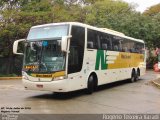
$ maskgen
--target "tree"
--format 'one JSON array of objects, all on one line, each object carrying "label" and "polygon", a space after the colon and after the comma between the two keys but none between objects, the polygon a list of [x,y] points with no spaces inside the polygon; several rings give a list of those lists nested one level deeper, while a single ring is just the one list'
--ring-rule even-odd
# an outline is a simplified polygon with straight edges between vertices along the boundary
[{"label": "tree", "polygon": [[82,7],[78,4],[68,4],[64,2],[66,1],[60,0],[25,0],[7,0],[0,3],[0,12],[1,16],[0,29],[0,56],[3,57],[7,57],[8,59],[8,65],[6,68],[6,74],[14,73],[13,72],[13,67],[15,63],[17,56],[13,55],[12,50],[13,43],[16,39],[25,38],[26,38],[28,32],[31,26],[48,23],[54,22],[69,21],[82,21],[83,20],[81,16],[83,16],[82,11]]},{"label": "tree", "polygon": [[145,11],[144,11],[143,15],[150,19],[149,24],[150,22],[150,25],[148,29],[149,31],[150,29],[150,39],[148,45],[149,45],[151,46],[152,44],[152,48],[159,47],[160,47],[160,4],[158,4],[153,6],[152,6],[148,9]]},{"label": "tree", "polygon": [[[39,2],[39,4],[37,3],[34,2],[36,1],[27,2],[27,7],[26,4],[24,4],[20,3],[25,1],[17,0],[10,0],[12,1],[7,1],[1,2],[1,6],[0,8],[2,8],[0,11],[1,16],[0,29],[0,56],[3,57],[7,57],[8,59],[8,66],[6,66],[6,74],[14,73],[13,72],[13,67],[15,63],[15,61],[17,57],[14,55],[13,54],[12,49],[13,43],[16,39],[25,38],[26,38],[27,32],[29,31],[30,27],[34,25],[46,23],[51,22],[50,20],[50,16],[49,14],[52,6],[46,1],[46,3],[44,0]],[[34,5],[38,5],[36,7],[36,9]],[[30,13],[29,11],[28,9],[30,9]]]},{"label": "tree", "polygon": [[150,7],[149,9],[145,10],[143,14],[146,15],[150,16],[154,16],[158,14],[160,14],[160,3],[156,5]]},{"label": "tree", "polygon": [[95,2],[94,4],[86,7],[86,20],[85,22],[92,25],[100,27],[104,27],[116,30],[122,32],[126,33],[127,35],[131,35],[131,30],[129,33],[128,30],[128,26],[134,17],[132,16],[135,16],[136,12],[134,11],[134,7],[129,5],[128,3],[122,1],[118,1],[106,0],[102,2],[102,1]]}]

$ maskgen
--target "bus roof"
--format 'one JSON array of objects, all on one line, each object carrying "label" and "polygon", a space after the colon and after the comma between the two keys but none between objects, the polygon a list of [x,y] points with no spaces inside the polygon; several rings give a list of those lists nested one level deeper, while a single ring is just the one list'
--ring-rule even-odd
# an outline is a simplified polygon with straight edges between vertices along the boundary
[{"label": "bus roof", "polygon": [[69,25],[67,24],[72,25],[76,25],[88,28],[102,32],[110,34],[121,37],[135,41],[143,43],[145,42],[143,40],[134,38],[127,36],[123,33],[109,29],[105,28],[100,28],[89,25],[83,23],[75,22],[61,22],[59,23],[52,23],[40,25],[34,26],[31,28],[45,27],[45,26],[60,25]]}]

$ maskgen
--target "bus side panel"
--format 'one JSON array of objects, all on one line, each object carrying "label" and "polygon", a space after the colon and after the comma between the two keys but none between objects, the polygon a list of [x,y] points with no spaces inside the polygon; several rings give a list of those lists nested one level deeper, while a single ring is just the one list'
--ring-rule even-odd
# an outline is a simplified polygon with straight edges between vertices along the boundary
[{"label": "bus side panel", "polygon": [[72,91],[82,89],[87,88],[87,86],[88,78],[91,72],[95,72],[95,66],[96,58],[95,60],[96,56],[97,50],[85,50],[84,52],[84,56],[82,68],[80,72],[76,72],[74,73],[68,74],[68,83],[70,90],[68,91]]},{"label": "bus side panel", "polygon": [[81,71],[81,72],[69,74],[68,77],[68,91],[80,90],[81,89],[87,88],[86,80],[87,82],[86,77],[87,76],[83,74],[83,71]]},{"label": "bus side panel", "polygon": [[86,50],[84,55],[83,66],[80,72],[76,73],[69,74],[68,77],[70,79],[68,79],[70,91],[86,88],[87,88],[87,84],[89,75],[93,72],[95,72],[97,75],[98,81],[98,85],[100,85],[113,82],[127,79],[131,78],[131,74],[133,69],[138,70],[136,69],[140,68],[140,75],[144,75],[145,71],[145,65],[142,58],[141,60],[141,56],[143,55],[133,53],[109,51],[101,50],[90,49]]}]

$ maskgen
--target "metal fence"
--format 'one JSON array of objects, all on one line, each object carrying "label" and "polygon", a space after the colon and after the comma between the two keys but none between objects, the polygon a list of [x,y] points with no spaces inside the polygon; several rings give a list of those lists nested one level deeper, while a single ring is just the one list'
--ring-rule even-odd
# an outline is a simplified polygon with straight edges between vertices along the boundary
[{"label": "metal fence", "polygon": [[11,57],[0,57],[0,73],[1,77],[3,74],[4,76],[7,75],[12,75],[10,74],[15,75],[16,75],[20,76],[21,74],[23,60],[23,56],[13,56]]}]

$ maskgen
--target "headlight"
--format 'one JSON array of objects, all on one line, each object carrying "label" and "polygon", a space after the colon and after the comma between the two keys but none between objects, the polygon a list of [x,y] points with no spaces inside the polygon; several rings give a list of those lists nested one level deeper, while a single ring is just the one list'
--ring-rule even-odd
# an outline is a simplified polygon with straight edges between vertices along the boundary
[{"label": "headlight", "polygon": [[22,79],[29,80],[29,79],[25,74],[24,76],[23,74]]},{"label": "headlight", "polygon": [[52,81],[62,80],[67,78],[67,76],[60,76],[62,77],[58,77],[52,78]]}]

